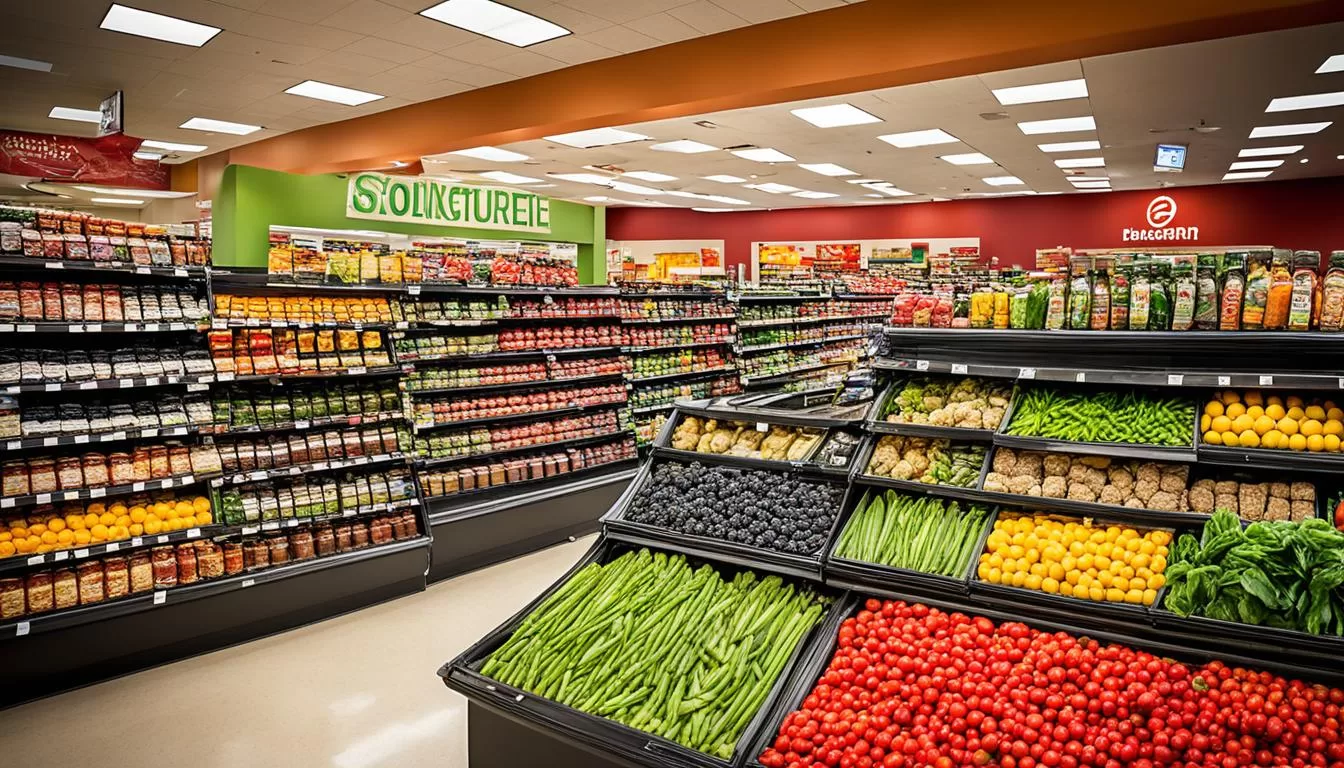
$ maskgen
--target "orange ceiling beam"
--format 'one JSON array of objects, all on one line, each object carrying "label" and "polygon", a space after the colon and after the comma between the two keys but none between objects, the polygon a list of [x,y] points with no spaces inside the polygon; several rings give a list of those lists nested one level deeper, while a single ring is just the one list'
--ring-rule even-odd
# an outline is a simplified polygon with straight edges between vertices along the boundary
[{"label": "orange ceiling beam", "polygon": [[870,0],[862,3],[770,22],[585,64],[349,120],[304,129],[228,150],[226,162],[308,173],[381,168],[449,150],[533,139],[546,135],[883,88],[1133,50],[1344,20],[1344,0],[957,0],[940,3],[911,0]]}]

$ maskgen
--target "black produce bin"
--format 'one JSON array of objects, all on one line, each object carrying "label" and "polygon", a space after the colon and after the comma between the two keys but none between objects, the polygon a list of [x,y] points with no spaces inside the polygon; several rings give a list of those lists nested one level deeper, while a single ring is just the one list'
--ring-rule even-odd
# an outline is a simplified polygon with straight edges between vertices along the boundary
[{"label": "black produce bin", "polygon": [[[910,376],[900,376],[893,379],[878,397],[874,401],[866,416],[864,428],[873,433],[945,438],[956,441],[977,442],[989,442],[994,438],[995,430],[952,427],[927,424],[889,422],[882,419],[882,414],[891,398],[895,396],[908,380]],[[936,377],[943,376],[950,378],[961,375],[930,373],[925,375]],[[1005,410],[1004,423],[1010,414],[1010,410]],[[1010,396],[1009,409],[1013,403]]]},{"label": "black produce bin", "polygon": [[[832,472],[822,473],[806,468],[788,470],[787,474],[794,474],[814,482],[843,488],[836,519],[832,521],[826,542],[818,552],[807,556],[776,551],[705,536],[690,534],[626,519],[627,512],[637,493],[649,482],[655,466],[660,460],[687,462],[679,456],[672,457],[657,453],[643,464],[639,474],[609,512],[602,519],[605,534],[611,538],[635,544],[680,552],[689,555],[818,582],[822,580],[824,554],[837,535],[840,516],[854,491],[843,476]],[[688,454],[697,458],[701,454]]]},{"label": "black produce bin", "polygon": [[[983,486],[985,475],[990,471],[993,452],[993,448],[988,446],[976,481],[972,486],[966,487],[941,484],[924,483],[917,480],[904,480],[869,474],[867,472],[870,462],[882,435],[877,433],[866,438],[853,463],[855,468],[854,481],[877,486],[921,494],[934,495],[992,504],[996,502],[984,501],[983,494],[978,489]],[[952,439],[953,444],[960,442]]]},{"label": "black produce bin", "polygon": [[[515,615],[437,671],[446,686],[478,704],[525,725],[555,731],[558,738],[645,765],[661,768],[737,768],[750,756],[748,749],[766,718],[794,677],[800,662],[818,653],[816,646],[830,644],[850,607],[845,594],[816,586],[812,588],[835,599],[817,624],[803,637],[753,719],[747,724],[731,759],[725,760],[691,749],[661,737],[545,699],[528,692],[492,680],[479,673],[487,658],[507,641],[523,620],[583,567],[594,562],[606,563],[636,547],[603,537],[564,576]],[[708,563],[726,575],[741,569],[691,557],[693,565]]]}]

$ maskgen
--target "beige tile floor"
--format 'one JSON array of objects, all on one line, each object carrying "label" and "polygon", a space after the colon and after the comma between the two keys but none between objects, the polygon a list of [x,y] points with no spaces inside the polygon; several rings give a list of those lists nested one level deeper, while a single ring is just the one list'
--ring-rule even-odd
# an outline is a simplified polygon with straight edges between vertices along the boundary
[{"label": "beige tile floor", "polygon": [[591,536],[431,586],[425,592],[264,639],[200,656],[0,712],[0,764],[33,768],[269,768],[273,766],[289,768],[463,768],[466,764],[466,701],[443,685],[435,670],[514,613],[567,570],[591,546]]}]

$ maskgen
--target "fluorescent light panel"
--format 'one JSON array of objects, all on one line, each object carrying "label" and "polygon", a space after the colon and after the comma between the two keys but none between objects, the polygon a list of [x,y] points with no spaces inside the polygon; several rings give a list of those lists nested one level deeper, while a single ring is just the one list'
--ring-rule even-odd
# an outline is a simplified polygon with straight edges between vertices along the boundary
[{"label": "fluorescent light panel", "polygon": [[627,143],[646,140],[651,138],[641,134],[614,128],[598,128],[589,130],[574,132],[544,137],[550,141],[577,148],[589,148]]},{"label": "fluorescent light panel", "polygon": [[650,145],[649,149],[657,151],[673,152],[687,154],[694,154],[712,151],[716,151],[719,148],[706,144],[690,140],[677,140]]},{"label": "fluorescent light panel", "polygon": [[1096,129],[1094,116],[1089,116],[1020,122],[1017,127],[1026,135],[1031,135],[1088,131]]},{"label": "fluorescent light panel", "polygon": [[1003,106],[1054,101],[1088,97],[1088,90],[1084,79],[1069,80],[1015,87],[1011,87],[991,90],[995,97]]},{"label": "fluorescent light panel", "polygon": [[1223,181],[1232,180],[1255,179],[1268,177],[1273,171],[1245,171],[1241,172],[1228,172],[1222,178]]},{"label": "fluorescent light panel", "polygon": [[806,170],[826,176],[835,177],[844,176],[859,175],[853,171],[833,163],[826,163],[804,164],[799,163],[799,167]]},{"label": "fluorescent light panel", "polygon": [[881,119],[865,111],[847,103],[841,103],[831,105],[796,109],[790,110],[792,114],[817,127],[824,128],[848,126],[881,122]]},{"label": "fluorescent light panel", "polygon": [[1312,94],[1290,97],[1283,97],[1272,99],[1265,111],[1268,113],[1333,107],[1344,105],[1344,91]]},{"label": "fluorescent light panel", "polygon": [[648,171],[632,171],[621,174],[624,176],[650,182],[664,182],[677,180],[677,177],[661,173]]},{"label": "fluorescent light panel", "polygon": [[356,106],[385,98],[381,95],[312,80],[306,80],[284,91],[289,94],[351,106]]},{"label": "fluorescent light panel", "polygon": [[163,156],[161,153],[142,151],[137,151],[132,154],[135,159],[155,161],[161,160]]},{"label": "fluorescent light panel", "polygon": [[1060,159],[1053,161],[1058,168],[1064,169],[1079,168],[1088,168],[1105,167],[1105,162],[1103,157],[1088,157],[1082,158]]},{"label": "fluorescent light panel", "polygon": [[1263,169],[1276,168],[1284,164],[1285,160],[1262,160],[1233,162],[1228,169],[1231,171],[1237,171]]},{"label": "fluorescent light panel", "polygon": [[90,185],[75,185],[75,189],[97,194],[120,196],[124,197],[131,196],[167,199],[188,197],[194,194],[167,190],[154,190],[106,187]]},{"label": "fluorescent light panel", "polygon": [[740,183],[746,181],[746,179],[726,174],[718,174],[716,175],[701,177],[705,180],[714,181],[720,183]]},{"label": "fluorescent light panel", "polygon": [[1288,146],[1253,148],[1244,149],[1239,152],[1238,157],[1268,157],[1294,154],[1304,148],[1304,145],[1286,145]]},{"label": "fluorescent light panel", "polygon": [[1019,178],[1014,176],[999,176],[997,177],[991,177],[983,178],[982,181],[987,184],[993,186],[1004,186],[1021,185],[1025,183]]},{"label": "fluorescent light panel", "polygon": [[863,187],[888,196],[895,197],[910,196],[914,194],[904,190],[893,186],[888,182],[882,182],[871,184],[864,184]]},{"label": "fluorescent light panel", "polygon": [[262,126],[251,125],[198,117],[193,117],[179,126],[180,128],[212,132],[226,133],[236,135],[247,135],[262,130]]},{"label": "fluorescent light panel", "polygon": [[1329,57],[1325,61],[1314,73],[1321,74],[1344,71],[1344,54],[1337,54]]},{"label": "fluorescent light panel", "polygon": [[1105,176],[1071,176],[1067,178],[1071,183],[1084,182],[1106,181],[1109,182],[1109,177]]},{"label": "fluorescent light panel", "polygon": [[719,195],[709,195],[706,199],[724,204],[739,205],[751,205],[750,201],[732,197]]},{"label": "fluorescent light panel", "polygon": [[570,34],[568,29],[542,18],[490,0],[448,0],[419,12],[423,16],[519,47],[524,47]]},{"label": "fluorescent light panel", "polygon": [[449,152],[449,154],[457,155],[495,162],[515,162],[530,159],[527,155],[491,146],[482,146]]},{"label": "fluorescent light panel", "polygon": [[1082,181],[1071,179],[1073,186],[1078,189],[1103,189],[1110,188],[1110,180],[1090,181]]},{"label": "fluorescent light panel", "polygon": [[692,210],[698,212],[710,213],[731,212],[731,209],[715,208],[697,207],[693,207]]},{"label": "fluorescent light panel", "polygon": [[47,62],[5,55],[0,55],[0,66],[5,66],[43,72],[51,72],[53,65]]},{"label": "fluorescent light panel", "polygon": [[1248,138],[1253,139],[1316,134],[1333,124],[1329,121],[1323,122],[1254,127]]},{"label": "fluorescent light panel", "polygon": [[89,110],[55,106],[50,111],[48,117],[51,118],[90,123],[99,124],[101,114],[99,110]]},{"label": "fluorescent light panel", "polygon": [[969,153],[946,155],[939,158],[951,164],[961,166],[968,165],[993,164],[994,161],[986,155],[978,153]]},{"label": "fluorescent light panel", "polygon": [[960,142],[958,138],[940,129],[923,130],[877,136],[878,139],[899,148],[907,148]]},{"label": "fluorescent light panel", "polygon": [[758,162],[768,163],[793,162],[794,158],[784,153],[772,148],[750,148],[752,149],[734,150],[732,154],[741,158]]},{"label": "fluorescent light panel", "polygon": [[199,145],[171,142],[152,140],[144,140],[141,144],[141,148],[161,149],[168,151],[184,152],[191,153],[204,151],[209,148],[205,145]]},{"label": "fluorescent light panel", "polygon": [[103,204],[143,205],[145,201],[141,199],[92,197],[91,202]]},{"label": "fluorescent light panel", "polygon": [[664,190],[618,181],[612,181],[608,184],[614,189],[632,194],[655,195],[659,195],[664,194]]},{"label": "fluorescent light panel", "polygon": [[789,193],[799,191],[797,187],[771,182],[765,183],[744,185],[749,188],[773,194]]},{"label": "fluorescent light panel", "polygon": [[610,198],[606,196],[588,196],[583,198],[584,201],[591,202],[607,202]]},{"label": "fluorescent light panel", "polygon": [[103,29],[195,47],[202,46],[220,32],[220,28],[197,23],[173,17],[132,8],[113,3],[99,26]]},{"label": "fluorescent light panel", "polygon": [[489,171],[478,174],[483,177],[503,183],[514,184],[524,184],[539,183],[543,181],[542,179],[534,178],[511,173],[506,171]]},{"label": "fluorescent light panel", "polygon": [[1096,151],[1101,149],[1100,141],[1095,140],[1081,141],[1038,144],[1038,148],[1042,151],[1047,153],[1081,151]]},{"label": "fluorescent light panel", "polygon": [[587,173],[547,173],[550,178],[579,183],[606,185],[612,181],[610,177],[597,174]]},{"label": "fluorescent light panel", "polygon": [[838,197],[838,194],[825,192],[804,190],[791,194],[795,197],[809,199],[822,199]]}]

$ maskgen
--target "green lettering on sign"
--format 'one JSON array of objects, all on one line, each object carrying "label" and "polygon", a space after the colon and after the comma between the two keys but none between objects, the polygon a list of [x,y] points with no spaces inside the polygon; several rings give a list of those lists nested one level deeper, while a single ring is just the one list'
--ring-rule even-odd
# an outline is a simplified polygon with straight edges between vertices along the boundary
[{"label": "green lettering on sign", "polygon": [[459,184],[429,177],[423,178],[398,177],[372,172],[351,174],[347,188],[347,216],[351,218],[422,223],[430,225],[539,233],[551,233],[549,218],[550,199],[530,192]]}]

